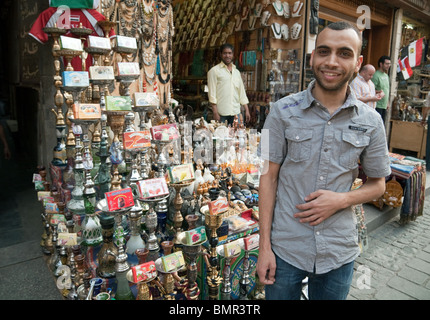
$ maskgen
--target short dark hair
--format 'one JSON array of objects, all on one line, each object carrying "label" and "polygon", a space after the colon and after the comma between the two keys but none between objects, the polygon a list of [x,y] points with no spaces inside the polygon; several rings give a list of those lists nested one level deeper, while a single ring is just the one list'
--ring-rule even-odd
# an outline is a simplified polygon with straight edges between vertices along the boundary
[{"label": "short dark hair", "polygon": [[220,49],[220,53],[221,53],[225,50],[224,49],[228,48],[232,50],[233,52],[234,50],[234,48],[232,44],[226,43],[222,45],[221,45]]},{"label": "short dark hair", "polygon": [[378,61],[378,67],[380,67],[381,62],[382,64],[385,63],[385,60],[390,60],[391,62],[391,58],[388,56],[384,55],[380,57]]},{"label": "short dark hair", "polygon": [[328,28],[328,29],[340,31],[341,30],[353,29],[356,33],[359,38],[360,42],[358,54],[359,55],[361,54],[362,42],[362,35],[360,31],[355,25],[350,23],[346,21],[338,21],[329,24],[323,28],[320,32],[325,29]]}]

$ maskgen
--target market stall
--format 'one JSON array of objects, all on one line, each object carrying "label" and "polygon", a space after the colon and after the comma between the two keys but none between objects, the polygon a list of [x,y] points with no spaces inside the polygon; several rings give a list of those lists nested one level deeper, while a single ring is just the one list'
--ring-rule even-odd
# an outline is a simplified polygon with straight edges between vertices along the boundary
[{"label": "market stall", "polygon": [[[41,14],[30,32],[52,47],[55,127],[57,141],[48,167],[39,166],[33,178],[41,206],[42,221],[45,228],[40,245],[46,256],[48,265],[57,279],[57,286],[67,299],[114,299],[118,300],[181,299],[245,299],[254,294],[256,289],[255,264],[258,251],[258,187],[260,163],[256,155],[259,133],[236,124],[231,127],[199,118],[191,119],[174,112],[179,103],[172,97],[172,39],[175,32],[172,6],[169,1],[120,2],[102,1],[95,21],[90,26],[80,23],[60,24],[67,10],[52,6]],[[70,12],[82,14],[81,22],[93,8],[76,5]],[[138,34],[136,20],[144,32]],[[42,17],[51,16],[47,23]]]},{"label": "market stall", "polygon": [[[173,300],[264,299],[264,292],[255,273],[258,250],[259,211],[258,200],[261,164],[257,151],[265,109],[281,96],[299,91],[304,80],[301,75],[304,38],[300,32],[306,16],[304,2],[256,1],[219,2],[198,1],[107,1],[101,1],[89,25],[71,20],[70,24],[59,23],[67,12],[49,11],[57,14],[32,29],[52,48],[55,127],[51,128],[57,139],[49,165],[37,168],[33,178],[41,208],[42,222],[45,228],[41,241],[41,248],[56,279],[58,288],[66,299]],[[198,49],[206,49],[206,56],[226,40],[234,40],[250,100],[260,107],[258,120],[246,127],[235,121],[232,127],[209,119],[182,104],[191,85],[204,86],[203,79],[189,78],[188,70],[202,54]],[[360,241],[365,243],[366,237],[362,206],[355,206],[355,211],[359,219]],[[77,6],[70,11],[88,20],[87,12],[96,8]],[[195,17],[201,13],[214,12],[215,19],[202,20]],[[198,23],[209,23],[212,27],[203,29]],[[250,39],[247,46],[237,46],[245,39]],[[205,90],[200,87],[194,90],[200,95]],[[230,15],[221,15],[223,9]]]}]

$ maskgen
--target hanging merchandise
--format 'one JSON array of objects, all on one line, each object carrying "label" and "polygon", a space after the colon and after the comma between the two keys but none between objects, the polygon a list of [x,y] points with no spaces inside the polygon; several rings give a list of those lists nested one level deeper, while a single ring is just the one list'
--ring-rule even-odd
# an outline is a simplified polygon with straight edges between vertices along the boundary
[{"label": "hanging merchandise", "polygon": [[298,17],[300,16],[300,12],[303,6],[303,2],[299,1],[295,1],[293,7],[291,15],[293,17]]},{"label": "hanging merchandise", "polygon": [[281,26],[280,24],[275,22],[276,23],[272,23],[271,28],[273,32],[273,34],[276,40],[277,39],[281,39],[282,35],[281,30]]},{"label": "hanging merchandise", "polygon": [[299,39],[301,30],[302,29],[302,25],[298,23],[294,23],[294,24],[291,28],[291,39],[295,40]]}]

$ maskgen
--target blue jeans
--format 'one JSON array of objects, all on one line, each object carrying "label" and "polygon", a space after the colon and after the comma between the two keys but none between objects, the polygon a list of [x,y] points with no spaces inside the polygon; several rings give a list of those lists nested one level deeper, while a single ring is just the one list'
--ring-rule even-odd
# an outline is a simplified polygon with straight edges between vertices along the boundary
[{"label": "blue jeans", "polygon": [[324,274],[320,274],[310,273],[292,266],[275,255],[277,265],[274,285],[265,285],[265,294],[267,300],[300,300],[302,288],[302,281],[308,276],[308,292],[309,300],[345,300],[349,292],[350,285],[352,281],[354,261],[346,264],[337,269]]},{"label": "blue jeans", "polygon": [[[233,115],[231,116],[220,116],[220,122],[222,123],[226,121],[227,119],[228,125],[233,125],[234,119],[235,116]],[[240,113],[236,116],[238,116],[238,121],[239,125],[241,123],[240,118]]]}]

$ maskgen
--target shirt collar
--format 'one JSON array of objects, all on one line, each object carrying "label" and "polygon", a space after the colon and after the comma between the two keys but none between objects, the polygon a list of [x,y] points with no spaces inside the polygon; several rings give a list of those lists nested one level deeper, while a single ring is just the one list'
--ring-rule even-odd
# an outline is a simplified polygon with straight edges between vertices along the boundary
[{"label": "shirt collar", "polygon": [[[306,109],[319,103],[318,100],[315,99],[312,94],[312,90],[315,84],[315,80],[312,80],[309,84],[307,89],[306,89],[304,102],[301,106],[302,109]],[[348,85],[347,92],[347,98],[344,103],[339,109],[341,109],[351,107],[356,107],[358,101],[356,97],[352,92],[350,85]]]},{"label": "shirt collar", "polygon": [[[228,70],[227,66],[222,60],[219,65],[221,65],[219,66]],[[236,69],[236,67],[234,63],[232,63],[232,70]]]}]

